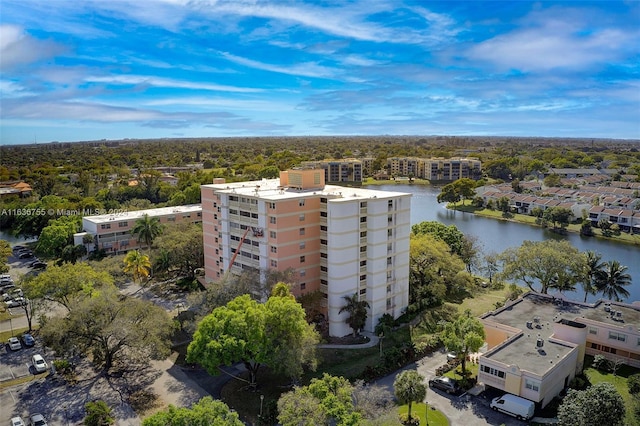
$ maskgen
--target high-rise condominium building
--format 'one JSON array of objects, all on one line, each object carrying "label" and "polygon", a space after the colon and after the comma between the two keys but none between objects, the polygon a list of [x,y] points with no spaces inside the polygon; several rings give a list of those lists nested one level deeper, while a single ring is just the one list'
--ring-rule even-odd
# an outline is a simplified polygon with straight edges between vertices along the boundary
[{"label": "high-rise condominium building", "polygon": [[297,281],[291,292],[297,296],[316,291],[321,294],[324,313],[328,319],[330,336],[343,336],[353,332],[345,322],[349,315],[338,311],[346,304],[344,297],[355,295],[369,304],[368,316],[364,331],[372,331],[382,315],[387,313],[397,318],[408,305],[410,210],[410,194],[405,193],[326,185],[324,169],[282,171],[279,179],[234,183],[225,183],[221,179],[202,187],[202,199],[206,281],[218,281],[227,273],[238,274],[245,270],[259,271],[264,280],[266,270],[294,270]]}]

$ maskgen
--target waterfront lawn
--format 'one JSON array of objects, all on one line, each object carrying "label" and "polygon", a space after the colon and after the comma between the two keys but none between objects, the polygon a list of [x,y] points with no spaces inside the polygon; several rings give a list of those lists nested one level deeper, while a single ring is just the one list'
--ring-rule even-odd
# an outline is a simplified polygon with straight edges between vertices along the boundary
[{"label": "waterfront lawn", "polygon": [[[441,426],[448,426],[449,422],[444,414],[433,407],[423,403],[413,403],[412,406],[412,417],[416,416],[420,416],[420,425]],[[398,414],[408,414],[408,405],[403,405],[398,408]],[[425,417],[426,410],[428,410],[428,414],[426,418]]]},{"label": "waterfront lawn", "polygon": [[459,304],[455,304],[450,302],[446,302],[446,306],[452,306],[458,309],[459,313],[464,313],[468,308],[471,312],[472,316],[476,317],[488,312],[496,309],[495,304],[498,302],[504,302],[507,296],[510,291],[507,285],[500,289],[480,289],[471,297],[464,300]]}]

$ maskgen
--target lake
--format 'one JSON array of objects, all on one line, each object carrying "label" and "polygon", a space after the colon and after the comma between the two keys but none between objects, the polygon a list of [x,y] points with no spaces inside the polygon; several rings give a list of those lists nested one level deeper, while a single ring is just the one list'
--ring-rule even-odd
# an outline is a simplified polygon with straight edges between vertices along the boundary
[{"label": "lake", "polygon": [[[466,235],[473,235],[478,239],[485,253],[494,252],[499,253],[510,247],[519,247],[525,240],[536,241],[542,241],[548,239],[565,239],[581,251],[592,250],[601,254],[604,261],[615,260],[628,267],[627,272],[632,276],[632,285],[627,288],[631,295],[627,302],[640,301],[640,246],[617,243],[602,239],[583,237],[576,233],[572,233],[562,236],[545,229],[520,223],[492,219],[462,212],[446,209],[445,205],[437,203],[437,197],[441,188],[421,185],[375,185],[368,188],[375,189],[413,193],[412,202],[411,220],[412,224],[419,223],[423,221],[437,221],[447,225],[453,224]],[[579,300],[583,300],[584,293],[579,290],[575,293],[565,292],[565,296]],[[594,301],[601,296],[591,297],[587,300]]]}]

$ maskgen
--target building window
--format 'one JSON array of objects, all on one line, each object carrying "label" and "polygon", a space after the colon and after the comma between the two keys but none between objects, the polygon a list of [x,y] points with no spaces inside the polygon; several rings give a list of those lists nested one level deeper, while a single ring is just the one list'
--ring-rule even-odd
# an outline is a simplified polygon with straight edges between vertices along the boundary
[{"label": "building window", "polygon": [[275,239],[277,234],[276,233],[275,231],[270,231],[270,238],[274,238]]},{"label": "building window", "polygon": [[361,246],[360,249],[360,253],[365,253],[367,250],[367,246]]},{"label": "building window", "polygon": [[387,260],[387,264],[388,266],[392,265],[392,257],[388,257]]},{"label": "building window", "polygon": [[327,272],[328,270],[329,269],[325,266],[321,266],[320,268],[321,272]]},{"label": "building window", "polygon": [[498,370],[494,368],[483,365],[480,366],[480,371],[485,373],[488,374],[496,376],[500,378],[505,378],[505,372],[503,371]]},{"label": "building window", "polygon": [[321,245],[325,245],[327,244],[327,240],[325,239],[321,239],[320,241]]},{"label": "building window", "polygon": [[277,247],[274,246],[270,246],[270,251],[273,253],[277,253]]},{"label": "building window", "polygon": [[111,229],[111,225],[109,224],[101,224],[101,229]]},{"label": "building window", "polygon": [[360,238],[364,238],[367,237],[367,231],[361,231],[360,234]]},{"label": "building window", "polygon": [[390,215],[388,217],[388,223],[392,223],[393,221],[393,217],[394,216]]},{"label": "building window", "polygon": [[328,285],[328,281],[326,280],[321,279],[320,282],[322,285]]},{"label": "building window", "polygon": [[300,228],[299,231],[299,235],[305,235],[305,228]]},{"label": "building window", "polygon": [[299,276],[302,277],[306,276],[306,270],[302,269],[299,272]]},{"label": "building window", "polygon": [[128,225],[128,222],[126,221],[122,222],[119,222],[119,226],[120,228],[125,227],[129,226]]},{"label": "building window", "polygon": [[598,334],[598,329],[594,327],[589,327],[589,334],[596,335]]},{"label": "building window", "polygon": [[539,388],[540,384],[539,382],[528,379],[525,379],[525,387],[536,392],[539,392]]},{"label": "building window", "polygon": [[276,224],[276,217],[272,217],[274,216],[270,217],[270,223],[272,224]]},{"label": "building window", "polygon": [[327,203],[327,198],[323,197],[321,198],[320,199],[320,203]]},{"label": "building window", "polygon": [[392,229],[388,229],[387,232],[387,236],[389,237],[393,237],[393,231]]},{"label": "building window", "polygon": [[327,212],[323,211],[321,211],[320,214],[321,217],[327,217]]},{"label": "building window", "polygon": [[366,288],[362,289],[360,289],[359,294],[361,295],[365,295],[366,293]]},{"label": "building window", "polygon": [[393,299],[389,298],[387,299],[386,300],[386,308],[389,309],[392,307],[392,300]]},{"label": "building window", "polygon": [[305,290],[306,288],[306,283],[302,283],[301,282],[300,287],[301,290]]},{"label": "building window", "polygon": [[299,245],[299,249],[305,249],[306,246],[306,242],[302,241],[304,242],[300,242]]},{"label": "building window", "polygon": [[365,281],[367,277],[365,273],[364,275],[360,275],[360,281]]},{"label": "building window", "polygon": [[277,266],[277,261],[275,260],[271,260],[270,263],[271,267],[272,267],[276,268]]},{"label": "building window", "polygon": [[391,293],[391,285],[387,285],[387,293]]},{"label": "building window", "polygon": [[300,256],[300,263],[304,263],[306,259],[306,257],[304,256]]},{"label": "building window", "polygon": [[361,262],[360,260],[360,265],[361,267],[366,266],[367,262],[366,260],[362,260]]},{"label": "building window", "polygon": [[299,206],[301,207],[305,206],[305,200],[299,200]]},{"label": "building window", "polygon": [[238,214],[238,210],[236,209],[229,209],[229,214],[236,215]]},{"label": "building window", "polygon": [[626,335],[624,334],[611,331],[609,331],[609,339],[617,340],[623,342],[627,341],[626,340]]},{"label": "building window", "polygon": [[305,219],[305,214],[303,213],[299,215],[299,221],[304,221]]},{"label": "building window", "polygon": [[366,223],[367,221],[367,217],[365,216],[360,218],[360,223]]},{"label": "building window", "polygon": [[388,207],[393,207],[393,200],[389,200],[388,203]]},{"label": "building window", "polygon": [[361,202],[360,204],[360,208],[366,208],[367,206],[367,202]]},{"label": "building window", "polygon": [[276,206],[274,202],[270,202],[269,201],[268,206],[271,209],[275,209],[276,207]]},{"label": "building window", "polygon": [[321,225],[320,228],[321,231],[325,231],[325,233],[328,229],[327,226],[323,225]]},{"label": "building window", "polygon": [[232,201],[238,201],[238,197],[236,196],[229,196],[229,200]]},{"label": "building window", "polygon": [[325,258],[326,260],[327,256],[327,253],[322,253],[321,251],[320,256],[321,258]]}]

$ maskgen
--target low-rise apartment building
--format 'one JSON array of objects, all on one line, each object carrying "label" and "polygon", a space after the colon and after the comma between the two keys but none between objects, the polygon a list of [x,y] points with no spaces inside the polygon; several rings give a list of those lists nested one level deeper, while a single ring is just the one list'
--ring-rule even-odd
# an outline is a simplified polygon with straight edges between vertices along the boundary
[{"label": "low-rise apartment building", "polygon": [[170,224],[183,222],[198,223],[202,222],[202,205],[187,205],[132,211],[123,210],[109,214],[84,216],[82,220],[84,232],[73,235],[75,245],[83,244],[83,237],[88,234],[93,237],[94,245],[89,247],[89,251],[104,249],[109,254],[121,254],[141,247],[137,240],[137,236],[132,235],[131,231],[135,226],[136,221],[146,215],[158,218],[161,224]]},{"label": "low-rise apartment building", "polygon": [[209,282],[218,281],[227,273],[238,274],[248,269],[262,274],[269,269],[280,271],[293,270],[298,281],[290,291],[297,296],[317,291],[322,294],[324,314],[328,320],[330,336],[343,336],[352,332],[345,321],[349,314],[338,312],[345,304],[344,297],[356,295],[369,303],[367,322],[363,330],[372,331],[382,315],[387,313],[397,318],[408,305],[410,210],[410,194],[405,193],[325,185],[325,170],[312,169],[282,171],[279,179],[232,183],[218,182],[202,186],[203,225],[205,258],[205,279]]},{"label": "low-rise apartment building", "polygon": [[467,158],[451,158],[447,159],[441,158],[394,157],[387,158],[387,168],[389,173],[393,176],[408,176],[423,179],[438,181],[454,181],[461,178],[480,179],[482,176],[481,164],[480,160]]},{"label": "low-rise apartment building", "polygon": [[343,159],[341,160],[305,161],[301,163],[301,167],[307,169],[320,169],[324,170],[325,176],[325,183],[329,184],[334,183],[357,182],[362,182],[364,174],[363,165],[362,161],[355,159]]},{"label": "low-rise apartment building", "polygon": [[640,305],[601,301],[591,304],[572,302],[544,294],[528,293],[517,300],[495,311],[487,313],[481,317],[485,331],[488,350],[479,357],[478,382],[531,400],[541,407],[545,406],[566,387],[573,378],[583,370],[584,356],[601,354],[613,361],[617,361],[640,368]]}]

